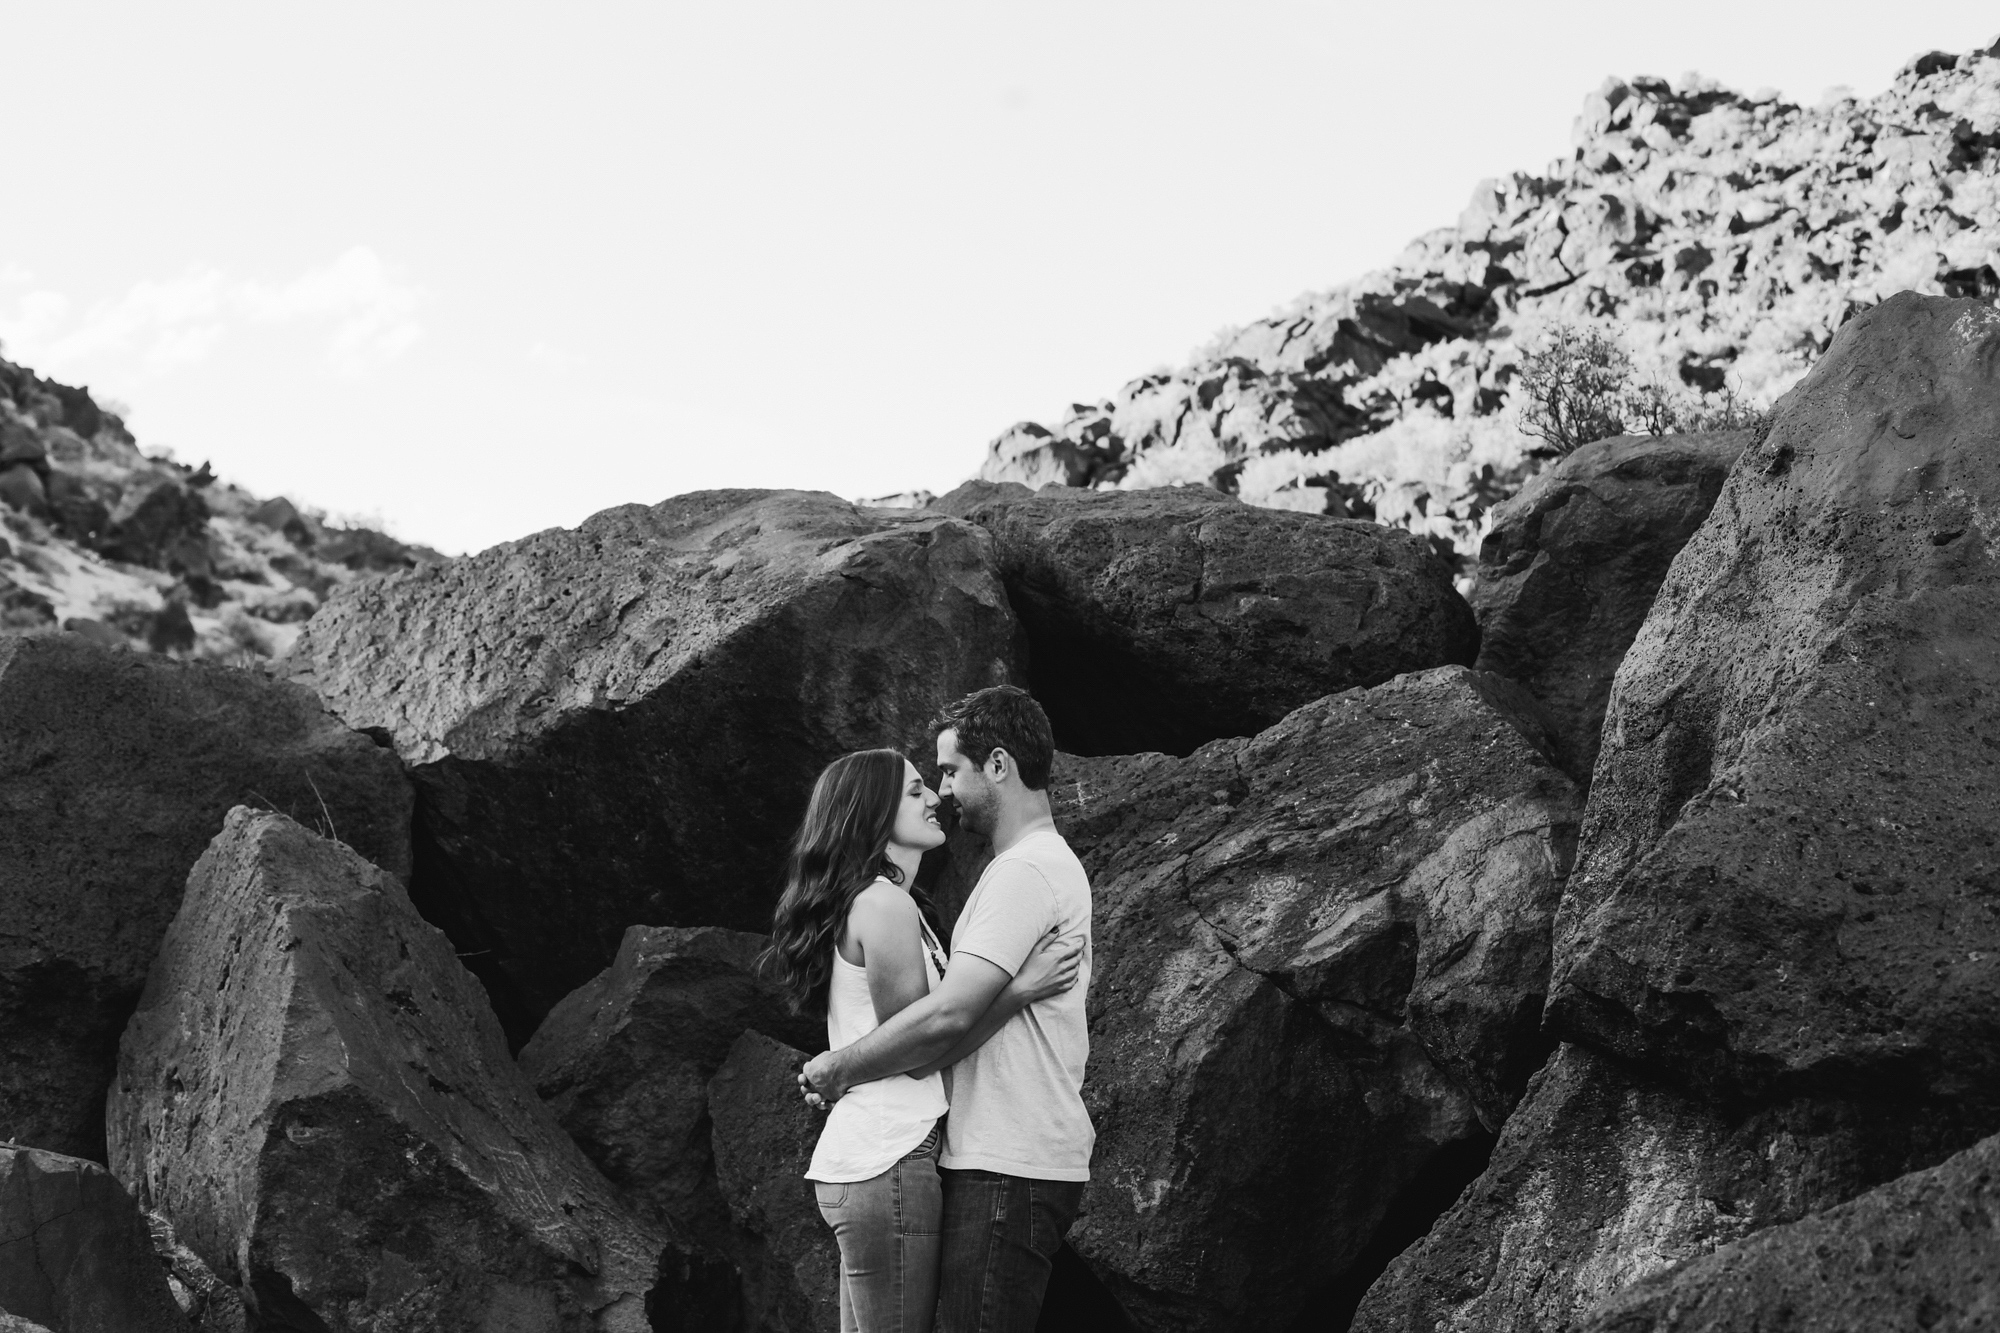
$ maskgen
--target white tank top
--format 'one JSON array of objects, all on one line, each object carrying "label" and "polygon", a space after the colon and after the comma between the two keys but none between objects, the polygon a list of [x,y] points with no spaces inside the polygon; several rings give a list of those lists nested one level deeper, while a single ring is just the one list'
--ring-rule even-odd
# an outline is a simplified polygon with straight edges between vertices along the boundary
[{"label": "white tank top", "polygon": [[[942,1076],[935,1072],[918,1079],[902,1073],[852,1087],[829,1111],[805,1178],[828,1183],[850,1183],[878,1177],[924,1141],[948,1107]],[[827,1019],[829,1049],[841,1049],[878,1027],[865,969],[843,959],[834,944]],[[927,923],[922,923],[928,989],[940,985],[943,951]]]}]

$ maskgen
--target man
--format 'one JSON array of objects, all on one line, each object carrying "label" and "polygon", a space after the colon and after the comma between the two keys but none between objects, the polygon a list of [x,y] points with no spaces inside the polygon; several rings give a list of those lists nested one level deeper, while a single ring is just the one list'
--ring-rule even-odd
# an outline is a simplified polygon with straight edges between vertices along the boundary
[{"label": "man", "polygon": [[1055,828],[1046,789],[1055,746],[1046,715],[1025,691],[1003,686],[980,691],[945,709],[936,743],[941,795],[956,799],[961,822],[990,841],[994,856],[956,922],[950,965],[941,986],[850,1046],[814,1057],[801,1080],[829,1102],[853,1085],[921,1067],[953,1054],[1044,934],[1055,931],[1082,950],[1077,986],[1016,1013],[984,1044],[951,1067],[951,1104],[940,1161],[945,1207],[937,1329],[942,1333],[1033,1333],[1055,1253],[1083,1198],[1094,1134],[1080,1095],[1088,1048],[1084,1005],[1090,977],[1091,899],[1084,868]]}]

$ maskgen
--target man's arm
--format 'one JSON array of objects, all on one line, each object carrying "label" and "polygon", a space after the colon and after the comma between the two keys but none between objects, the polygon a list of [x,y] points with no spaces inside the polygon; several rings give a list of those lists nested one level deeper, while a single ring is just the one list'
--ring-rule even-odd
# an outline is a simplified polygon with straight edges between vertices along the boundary
[{"label": "man's arm", "polygon": [[1004,990],[966,1032],[941,1056],[906,1071],[913,1077],[922,1077],[952,1065],[981,1047],[1011,1019],[1031,1002],[1025,997],[1018,995],[1009,988]]},{"label": "man's arm", "polygon": [[1025,963],[977,1022],[945,1055],[906,1072],[917,1078],[957,1063],[984,1045],[1012,1018],[1038,1000],[1063,993],[1077,983],[1082,952],[1080,942],[1058,940],[1054,929],[1040,941]]},{"label": "man's arm", "polygon": [[975,954],[956,953],[939,988],[908,1006],[864,1037],[843,1048],[818,1055],[804,1067],[803,1076],[826,1101],[836,1100],[854,1085],[930,1065],[951,1054],[991,1008],[1011,978],[999,965]]}]

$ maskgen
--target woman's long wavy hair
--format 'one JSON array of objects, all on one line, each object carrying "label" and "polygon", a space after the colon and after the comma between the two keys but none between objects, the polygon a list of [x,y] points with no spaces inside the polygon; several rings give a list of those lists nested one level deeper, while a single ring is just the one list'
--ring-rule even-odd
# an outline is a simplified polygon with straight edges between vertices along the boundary
[{"label": "woman's long wavy hair", "polygon": [[904,875],[886,854],[904,787],[906,757],[893,749],[853,751],[833,761],[817,778],[803,819],[791,845],[785,885],[774,915],[770,942],[760,957],[761,970],[779,984],[796,1013],[826,1013],[834,947],[856,898],[878,875],[900,884]]}]

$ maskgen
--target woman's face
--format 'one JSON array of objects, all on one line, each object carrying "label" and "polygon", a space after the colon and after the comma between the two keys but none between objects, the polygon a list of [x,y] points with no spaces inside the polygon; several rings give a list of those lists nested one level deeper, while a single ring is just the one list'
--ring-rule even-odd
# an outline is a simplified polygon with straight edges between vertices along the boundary
[{"label": "woman's face", "polygon": [[928,850],[945,842],[946,835],[938,819],[939,796],[925,785],[919,772],[906,759],[903,789],[890,839],[892,844],[919,851]]}]

